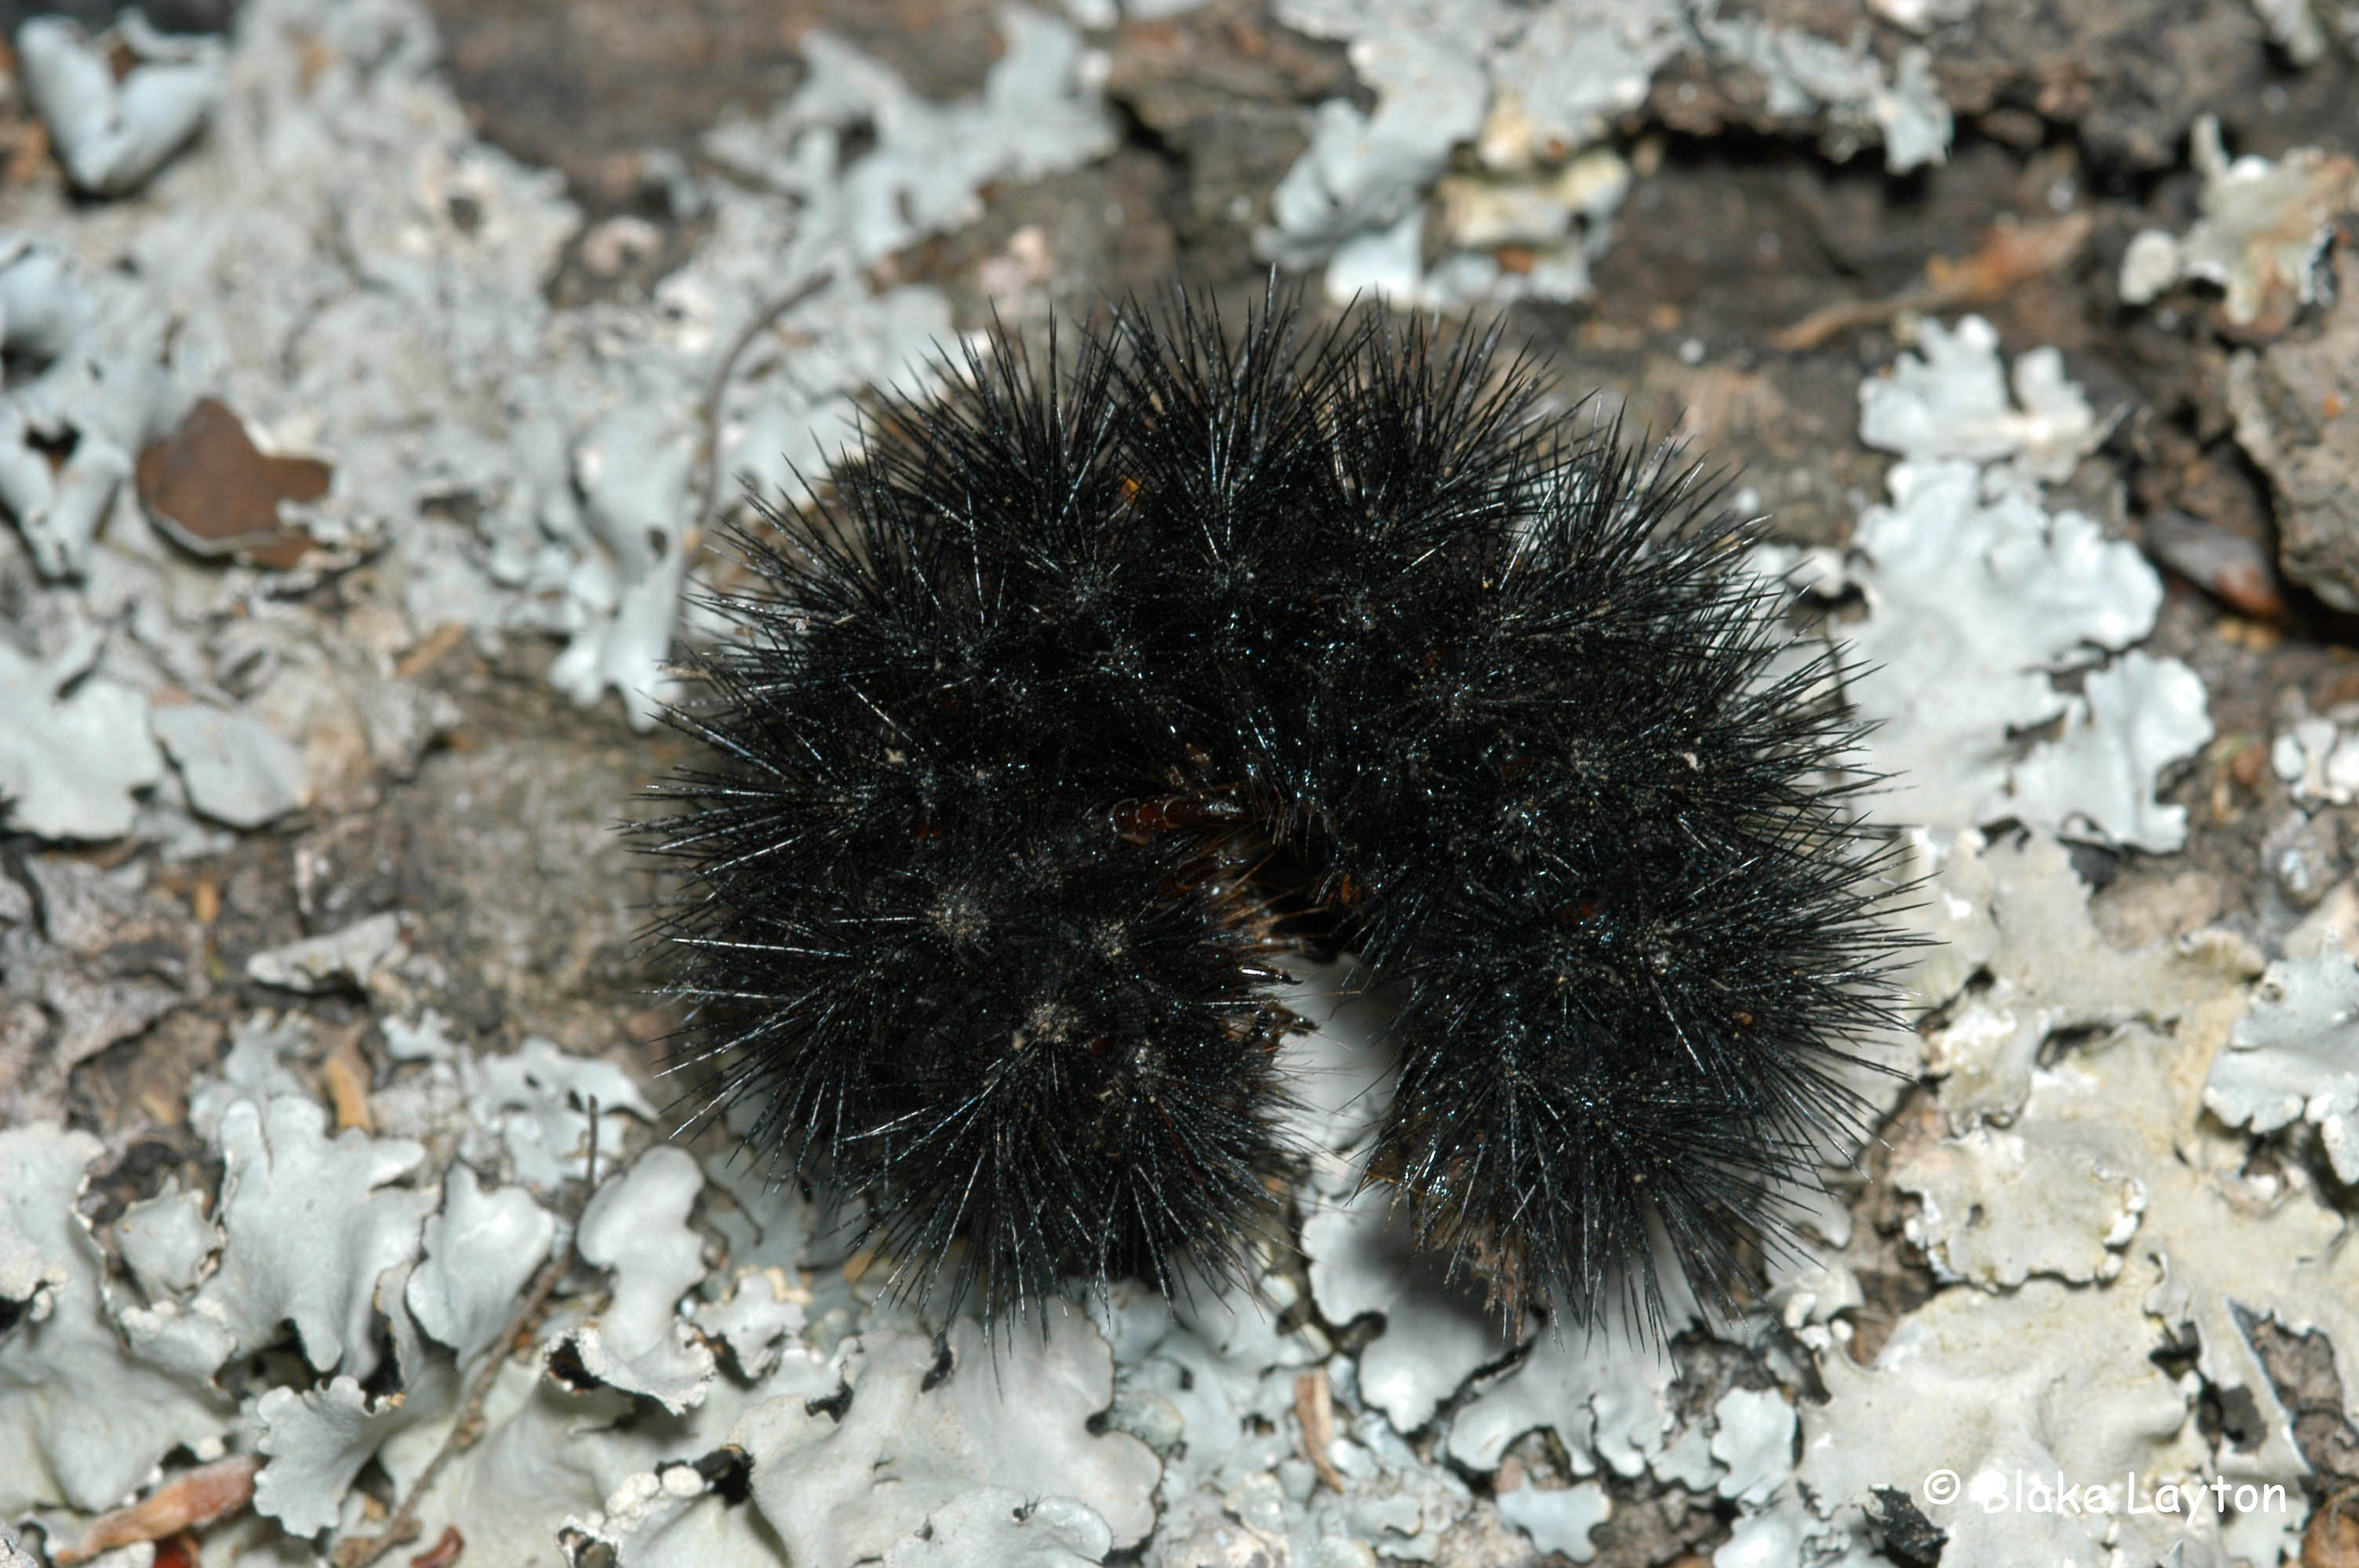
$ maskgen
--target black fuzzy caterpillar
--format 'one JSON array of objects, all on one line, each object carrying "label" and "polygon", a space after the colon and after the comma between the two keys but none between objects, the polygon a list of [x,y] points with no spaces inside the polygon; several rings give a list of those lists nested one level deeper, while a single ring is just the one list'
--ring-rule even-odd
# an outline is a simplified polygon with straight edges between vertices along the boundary
[{"label": "black fuzzy caterpillar", "polygon": [[1595,1324],[1615,1302],[1662,1327],[1665,1251],[1704,1301],[1729,1302],[1854,1102],[1836,1076],[1853,1042],[1889,1021],[1894,934],[1877,910],[1887,850],[1854,826],[1833,772],[1857,735],[1824,699],[1825,660],[1781,676],[1775,599],[1741,568],[1749,527],[1670,453],[1540,416],[1541,381],[1480,337],[1451,349],[1380,317],[1306,338],[1276,299],[1235,335],[1184,297],[1035,361],[1003,334],[953,365],[932,400],[886,398],[812,509],[736,540],[757,587],[712,601],[743,636],[695,657],[706,696],[673,718],[714,757],[656,791],[678,809],[642,829],[685,875],[657,925],[690,1014],[678,1054],[712,1068],[709,1105],[753,1108],[748,1146],[774,1170],[866,1196],[865,1234],[909,1288],[978,1291],[988,1313],[1039,1301],[1072,1273],[1176,1286],[1183,1262],[1234,1271],[1246,1240],[1283,1223],[1280,951],[1351,947],[1398,990],[1399,1080],[1370,1169],[1395,1186],[1421,1243],[1481,1273],[1502,1311],[1546,1300],[1571,1324]]}]

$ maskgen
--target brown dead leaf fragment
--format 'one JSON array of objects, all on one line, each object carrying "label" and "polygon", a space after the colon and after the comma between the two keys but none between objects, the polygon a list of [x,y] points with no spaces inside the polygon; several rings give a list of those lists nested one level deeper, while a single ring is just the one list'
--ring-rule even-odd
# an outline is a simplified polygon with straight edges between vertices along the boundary
[{"label": "brown dead leaf fragment", "polygon": [[2095,215],[2089,211],[2076,211],[2048,222],[2034,223],[2000,222],[1985,233],[1974,252],[1959,263],[1937,255],[1927,262],[1926,272],[1931,288],[1961,305],[1993,301],[2027,281],[2057,269],[2078,254],[2094,228]]},{"label": "brown dead leaf fragment", "polygon": [[413,1555],[410,1560],[411,1568],[448,1568],[458,1560],[463,1550],[463,1538],[456,1526],[448,1526],[433,1546],[425,1552]]},{"label": "brown dead leaf fragment", "polygon": [[2302,1568],[2359,1568],[2359,1493],[2345,1491],[2329,1497],[2312,1515],[2304,1532],[2299,1560]]},{"label": "brown dead leaf fragment", "polygon": [[207,1524],[245,1507],[253,1497],[255,1477],[262,1462],[258,1454],[236,1454],[176,1476],[135,1505],[103,1515],[92,1522],[81,1540],[58,1551],[52,1559],[59,1568],[72,1568],[116,1547],[159,1540]]},{"label": "brown dead leaf fragment", "polygon": [[39,176],[48,164],[50,145],[45,124],[38,119],[24,119],[0,124],[0,186],[16,187],[30,184]]},{"label": "brown dead leaf fragment", "polygon": [[361,1028],[348,1029],[327,1054],[321,1065],[339,1133],[353,1128],[372,1135],[375,1128],[368,1098],[371,1082],[371,1071],[357,1044]]},{"label": "brown dead leaf fragment", "polygon": [[328,493],[332,466],[316,459],[271,457],[256,449],[237,414],[214,398],[200,400],[174,433],[143,451],[136,468],[138,492],[151,518],[185,548],[206,557],[241,556],[273,570],[290,569],[315,543],[304,530],[281,524],[277,509],[280,501],[310,502]]},{"label": "brown dead leaf fragment", "polygon": [[1928,286],[1876,300],[1840,302],[1821,308],[1769,339],[1772,346],[1788,352],[1817,348],[1844,330],[1884,321],[1904,310],[1930,311],[1992,303],[2027,281],[2057,269],[2079,254],[2094,227],[2094,214],[2080,211],[2043,223],[2001,223],[1986,232],[1973,253],[1958,262],[1936,255],[1927,263]]},{"label": "brown dead leaf fragment", "polygon": [[2147,518],[2145,532],[2148,551],[2158,560],[2245,614],[2267,621],[2282,615],[2285,606],[2271,553],[2259,542],[2177,512],[2161,512]]},{"label": "brown dead leaf fragment", "polygon": [[1325,1368],[1321,1366],[1298,1375],[1295,1383],[1295,1406],[1305,1457],[1322,1481],[1340,1496],[1345,1491],[1344,1479],[1332,1463],[1330,1450],[1335,1435],[1332,1389]]}]

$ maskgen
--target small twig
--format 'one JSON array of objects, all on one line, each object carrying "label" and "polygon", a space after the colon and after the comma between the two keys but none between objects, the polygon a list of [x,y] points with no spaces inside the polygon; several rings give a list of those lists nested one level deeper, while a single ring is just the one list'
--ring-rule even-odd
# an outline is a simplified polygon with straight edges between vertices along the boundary
[{"label": "small twig", "polygon": [[600,1106],[595,1095],[585,1098],[585,1109],[588,1126],[588,1144],[585,1158],[584,1203],[585,1210],[590,1197],[594,1195],[597,1184],[598,1141]]},{"label": "small twig", "polygon": [[822,271],[766,302],[740,331],[722,359],[707,394],[703,414],[708,447],[701,485],[691,520],[693,526],[701,527],[710,519],[718,495],[722,453],[722,405],[738,361],[757,336],[787,312],[816,294],[834,275]]},{"label": "small twig", "polygon": [[[462,1444],[462,1438],[480,1420],[483,1404],[516,1339],[527,1329],[573,1262],[580,1222],[577,1217],[574,1236],[557,1248],[496,1341],[492,1353],[470,1380],[451,1430],[376,1536],[349,1538],[338,1543],[331,1555],[335,1568],[367,1568],[386,1552],[419,1534],[415,1515],[417,1506]],[[585,1205],[596,1187],[599,1119],[598,1100],[591,1096],[586,1105],[589,1125]]]},{"label": "small twig", "polygon": [[411,649],[395,666],[394,674],[399,679],[414,679],[432,666],[455,647],[466,636],[467,627],[462,622],[444,622]]}]

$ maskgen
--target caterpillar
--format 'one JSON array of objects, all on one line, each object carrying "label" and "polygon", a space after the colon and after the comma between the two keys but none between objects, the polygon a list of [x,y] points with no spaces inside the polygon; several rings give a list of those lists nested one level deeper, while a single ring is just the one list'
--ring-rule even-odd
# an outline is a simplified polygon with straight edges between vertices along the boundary
[{"label": "caterpillar", "polygon": [[1398,1077],[1366,1173],[1391,1187],[1419,1243],[1482,1280],[1495,1309],[1593,1326],[1614,1312],[1661,1330],[1671,1270],[1706,1303],[1739,1300],[1857,1103],[1841,1076],[1864,1034],[1891,1022],[1898,935],[1884,916],[1891,848],[1856,822],[1855,729],[1827,696],[1833,654],[1789,660],[1777,595],[1743,567],[1756,529],[1679,450],[1548,411],[1546,379],[1492,330],[1456,336],[1371,312],[1315,332],[1276,288],[1235,331],[1199,296],[1123,308],[1037,356],[1004,330],[941,362],[935,394],[878,395],[852,449],[799,511],[769,506],[732,538],[747,585],[709,600],[734,634],[689,657],[700,694],[669,715],[705,753],[650,792],[664,808],[636,829],[678,874],[652,927],[684,1013],[675,1060],[702,1073],[701,1110],[741,1109],[745,1149],[774,1174],[864,1198],[858,1241],[894,1261],[896,1288],[977,1296],[986,1315],[1034,1305],[1074,1275],[1180,1288],[1190,1269],[1235,1275],[1253,1238],[1282,1228],[1286,1190],[1283,953],[1351,950],[1388,986]]}]

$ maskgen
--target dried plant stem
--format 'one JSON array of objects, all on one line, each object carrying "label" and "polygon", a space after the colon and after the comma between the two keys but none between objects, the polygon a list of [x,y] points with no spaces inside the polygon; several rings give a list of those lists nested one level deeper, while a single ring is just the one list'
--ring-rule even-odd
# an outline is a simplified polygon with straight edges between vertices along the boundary
[{"label": "dried plant stem", "polygon": [[834,275],[822,272],[767,300],[743,327],[720,361],[708,392],[703,412],[707,449],[700,492],[689,520],[691,527],[701,529],[710,519],[718,499],[721,476],[723,402],[738,361],[757,336],[788,312],[817,293]]}]

